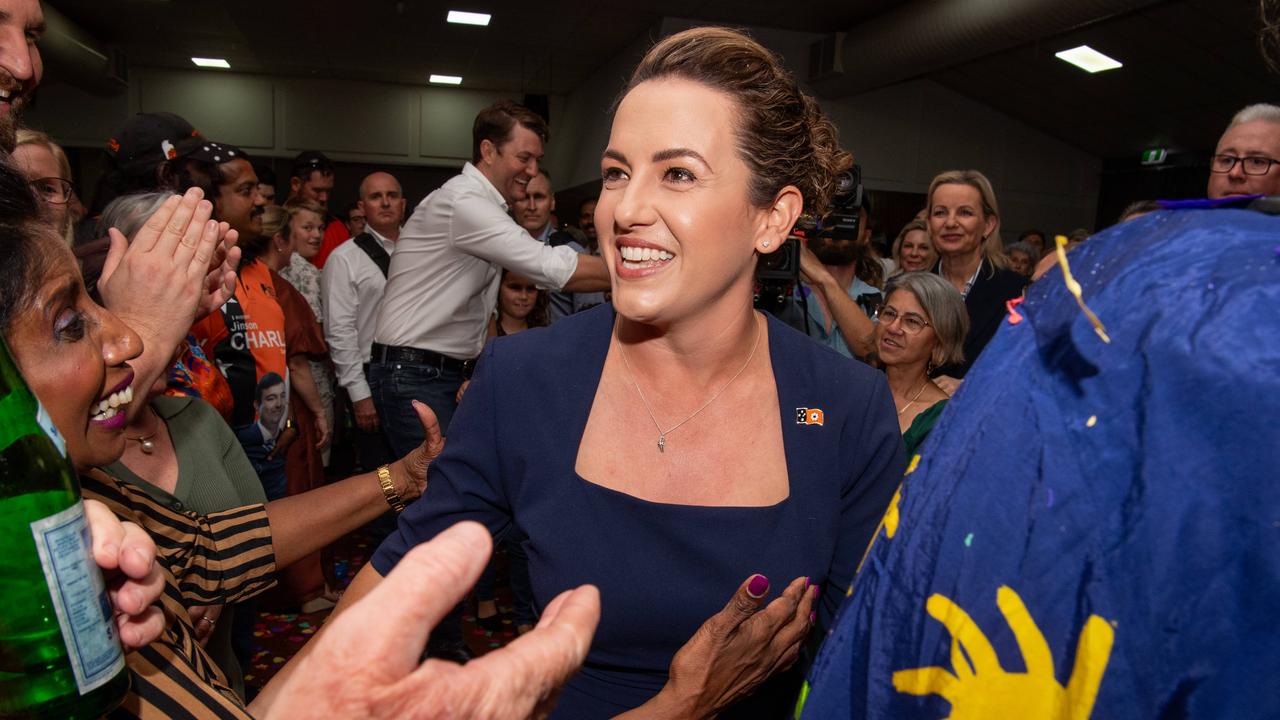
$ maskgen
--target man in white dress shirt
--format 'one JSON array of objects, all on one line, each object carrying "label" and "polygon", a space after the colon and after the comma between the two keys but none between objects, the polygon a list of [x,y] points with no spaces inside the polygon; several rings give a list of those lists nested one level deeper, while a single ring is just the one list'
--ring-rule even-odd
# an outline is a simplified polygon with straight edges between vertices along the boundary
[{"label": "man in white dress shirt", "polygon": [[395,459],[379,421],[366,374],[373,342],[378,310],[384,292],[391,253],[399,237],[405,210],[405,201],[400,184],[396,178],[386,172],[374,172],[361,181],[356,209],[365,219],[364,231],[340,245],[333,251],[323,269],[321,279],[326,318],[324,329],[339,383],[351,401],[357,427],[355,435],[357,452],[363,469],[370,470]]},{"label": "man in white dress shirt", "polygon": [[479,112],[473,126],[473,162],[422,201],[399,233],[377,322],[369,372],[370,386],[378,415],[397,458],[422,443],[422,428],[410,401],[417,399],[432,407],[445,434],[456,406],[455,395],[464,378],[464,364],[478,356],[484,344],[488,319],[495,306],[502,267],[511,269],[552,290],[604,290],[610,281],[602,259],[577,253],[569,247],[552,247],[538,242],[508,214],[511,204],[525,197],[528,183],[536,175],[548,132],[545,120],[525,107],[502,100]]}]

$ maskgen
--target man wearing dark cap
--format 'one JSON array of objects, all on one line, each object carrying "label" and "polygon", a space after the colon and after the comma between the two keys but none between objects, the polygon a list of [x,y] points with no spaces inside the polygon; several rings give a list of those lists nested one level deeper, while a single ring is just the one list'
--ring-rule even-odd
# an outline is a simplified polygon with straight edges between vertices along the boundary
[{"label": "man wearing dark cap", "polygon": [[214,207],[213,214],[214,219],[225,221],[247,241],[257,237],[262,231],[261,217],[266,204],[258,189],[259,182],[248,155],[235,146],[201,139],[176,156],[166,161],[159,171],[163,188],[181,193],[194,186],[201,188]]},{"label": "man wearing dark cap", "polygon": [[[289,198],[302,197],[313,201],[328,209],[330,197],[334,186],[334,170],[332,162],[320,151],[304,151],[295,158],[291,174]],[[318,267],[322,268],[330,253],[350,237],[346,225],[339,219],[330,214],[326,218],[326,226],[320,251],[310,260]]]},{"label": "man wearing dark cap", "polygon": [[137,113],[107,141],[106,151],[108,162],[106,181],[113,196],[156,190],[160,185],[159,169],[164,163],[184,155],[203,140],[198,131],[185,119],[172,112]]}]

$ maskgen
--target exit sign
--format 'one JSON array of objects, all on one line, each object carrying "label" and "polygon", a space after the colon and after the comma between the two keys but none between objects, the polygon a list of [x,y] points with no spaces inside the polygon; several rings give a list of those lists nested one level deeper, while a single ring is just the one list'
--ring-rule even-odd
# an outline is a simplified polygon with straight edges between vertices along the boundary
[{"label": "exit sign", "polygon": [[1142,154],[1141,164],[1146,165],[1156,165],[1164,163],[1167,157],[1167,150],[1162,148],[1145,150]]}]

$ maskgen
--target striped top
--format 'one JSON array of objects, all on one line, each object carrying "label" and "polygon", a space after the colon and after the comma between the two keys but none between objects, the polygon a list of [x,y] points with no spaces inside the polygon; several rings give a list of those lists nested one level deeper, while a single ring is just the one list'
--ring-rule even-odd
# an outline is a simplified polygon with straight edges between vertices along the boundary
[{"label": "striped top", "polygon": [[104,502],[119,518],[139,524],[155,541],[166,585],[159,601],[167,621],[162,635],[148,646],[125,655],[133,680],[130,694],[110,718],[225,718],[246,719],[251,717],[228,684],[227,679],[196,641],[187,607],[231,603],[257,595],[275,584],[275,558],[265,506],[253,505],[203,516],[171,509],[151,498],[146,492],[95,470],[81,478],[83,497]]}]

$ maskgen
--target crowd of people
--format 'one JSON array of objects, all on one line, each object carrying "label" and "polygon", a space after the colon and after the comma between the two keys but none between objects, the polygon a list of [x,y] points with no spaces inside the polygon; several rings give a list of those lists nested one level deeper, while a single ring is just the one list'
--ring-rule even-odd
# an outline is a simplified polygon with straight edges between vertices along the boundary
[{"label": "crowd of people", "polygon": [[[504,718],[548,710],[555,717],[787,717],[796,704],[804,675],[903,479],[934,427],[967,422],[954,397],[1028,287],[1060,260],[1057,245],[1038,229],[1005,236],[996,188],[982,171],[938,169],[918,216],[895,233],[883,258],[871,240],[871,196],[859,186],[852,229],[806,232],[796,277],[775,313],[756,310],[758,260],[786,247],[802,218],[824,218],[854,159],[832,125],[771,52],[737,31],[701,27],[657,41],[622,90],[601,162],[602,189],[561,224],[550,174],[539,164],[552,132],[543,116],[504,100],[476,115],[471,160],[447,183],[411,206],[392,168],[367,175],[343,214],[330,210],[337,167],[318,150],[297,155],[285,188],[247,153],[168,113],[137,114],[109,142],[98,212],[80,205],[65,153],[45,134],[17,123],[42,75],[36,42],[0,53],[12,90],[0,122],[0,225],[8,251],[0,284],[0,331],[29,384],[61,432],[93,510],[95,543],[138,550],[146,563],[101,561],[131,595],[117,606],[134,683],[122,712],[133,716],[289,717],[306,703],[377,717],[406,717],[416,701]],[[1280,106],[1250,105],[1233,119],[1213,154],[1207,196],[1280,195]],[[308,610],[336,605],[331,623],[254,699],[241,675],[259,599],[266,593]],[[461,603],[474,583],[478,623],[498,623],[489,540],[507,549],[519,640],[475,662],[460,632]],[[364,525],[382,545],[344,592],[325,548]],[[37,0],[0,0],[0,26],[39,35]],[[1156,208],[1126,210],[1125,222]]]}]

